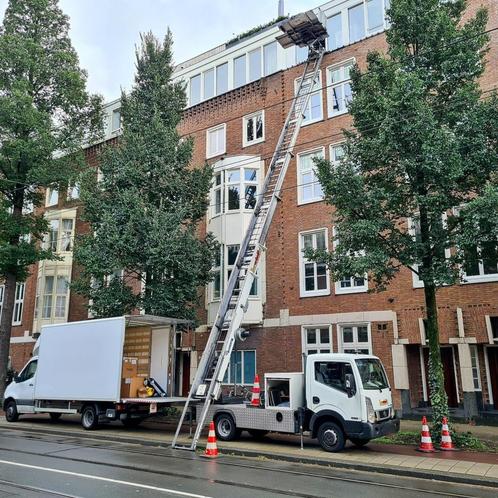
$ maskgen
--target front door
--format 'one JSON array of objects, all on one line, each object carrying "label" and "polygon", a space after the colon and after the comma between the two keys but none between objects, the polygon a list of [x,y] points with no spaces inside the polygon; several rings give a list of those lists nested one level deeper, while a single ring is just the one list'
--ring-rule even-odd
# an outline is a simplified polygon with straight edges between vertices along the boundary
[{"label": "front door", "polygon": [[[455,372],[453,358],[453,347],[442,347],[440,350],[444,376],[444,386],[448,399],[448,407],[458,407],[457,388],[455,378]],[[426,375],[428,400],[428,404],[430,405],[429,378],[429,370],[428,366],[429,352],[429,348],[423,348],[424,358],[424,363]]]},{"label": "front door", "polygon": [[498,347],[488,347],[486,349],[488,357],[489,370],[491,387],[489,387],[491,391],[493,396],[494,408],[498,410]]},{"label": "front door", "polygon": [[190,352],[183,352],[182,377],[182,391],[181,396],[187,396],[189,392],[190,388]]},{"label": "front door", "polygon": [[37,367],[37,360],[33,360],[27,364],[18,377],[16,381],[16,402],[19,413],[34,413],[34,393],[35,375]]}]

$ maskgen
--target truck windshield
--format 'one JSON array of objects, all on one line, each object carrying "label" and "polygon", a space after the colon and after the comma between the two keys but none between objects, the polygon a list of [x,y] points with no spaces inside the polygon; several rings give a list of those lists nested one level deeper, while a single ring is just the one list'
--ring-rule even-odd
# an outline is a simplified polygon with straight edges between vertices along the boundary
[{"label": "truck windshield", "polygon": [[355,359],[361,377],[364,389],[369,390],[381,390],[389,387],[387,379],[383,368],[379,360],[375,359]]}]

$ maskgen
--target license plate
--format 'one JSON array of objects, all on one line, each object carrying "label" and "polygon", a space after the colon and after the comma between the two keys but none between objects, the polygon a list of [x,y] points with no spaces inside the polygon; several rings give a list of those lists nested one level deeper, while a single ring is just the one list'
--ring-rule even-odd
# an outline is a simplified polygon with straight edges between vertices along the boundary
[{"label": "license plate", "polygon": [[157,403],[152,403],[150,404],[149,413],[152,414],[157,413]]}]

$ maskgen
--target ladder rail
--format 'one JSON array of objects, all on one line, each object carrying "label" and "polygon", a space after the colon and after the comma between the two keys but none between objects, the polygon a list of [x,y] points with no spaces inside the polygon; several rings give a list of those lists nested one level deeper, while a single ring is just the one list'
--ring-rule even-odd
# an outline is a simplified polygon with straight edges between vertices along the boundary
[{"label": "ladder rail", "polygon": [[[200,361],[172,442],[172,447],[177,447],[177,440],[190,405],[196,397],[202,397],[204,402],[190,447],[191,451],[195,449],[212,402],[219,396],[224,376],[228,367],[235,342],[237,332],[247,308],[249,294],[254,281],[261,256],[265,249],[264,245],[278,201],[286,171],[292,157],[292,152],[319,73],[324,52],[324,46],[317,43],[318,49],[310,47],[310,55],[305,65],[296,94],[292,102],[267,171],[259,199],[256,203],[248,228],[242,242],[213,326]],[[202,385],[206,386],[209,381],[207,392],[199,393],[199,389]],[[223,342],[221,352],[216,349],[218,342]],[[239,283],[238,296],[233,292]],[[240,285],[242,270],[244,272],[242,285]],[[218,340],[224,332],[225,336],[223,341]],[[230,307],[235,299],[234,308]],[[208,379],[211,369],[212,373]]]}]

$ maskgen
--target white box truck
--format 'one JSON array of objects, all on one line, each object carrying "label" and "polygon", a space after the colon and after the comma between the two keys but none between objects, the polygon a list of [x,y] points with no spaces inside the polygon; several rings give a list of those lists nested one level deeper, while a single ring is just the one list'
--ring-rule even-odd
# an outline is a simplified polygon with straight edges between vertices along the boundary
[{"label": "white box truck", "polygon": [[317,439],[324,450],[334,452],[342,450],[347,439],[359,446],[367,444],[371,439],[398,432],[400,424],[394,409],[391,390],[383,365],[377,357],[363,354],[350,354],[323,353],[307,355],[304,373],[266,373],[264,384],[264,404],[260,407],[253,407],[249,403],[231,404],[228,400],[212,405],[208,413],[208,420],[214,420],[217,437],[221,440],[234,440],[245,430],[255,437],[261,437],[270,431],[291,434],[302,434],[307,431],[311,437]]},{"label": "white box truck", "polygon": [[[22,370],[7,387],[4,395],[3,408],[8,421],[15,422],[21,414],[49,413],[53,420],[64,414],[81,414],[81,424],[86,429],[95,429],[99,423],[119,419],[127,426],[137,426],[144,418],[157,413],[163,405],[182,404],[185,398],[171,396],[172,391],[171,374],[174,369],[174,351],[172,355],[176,324],[184,322],[166,318],[138,315],[43,326],[32,357]],[[136,327],[151,340],[152,357],[147,365],[149,376],[162,380],[166,396],[142,398],[136,397],[122,397],[123,368],[125,336]]]}]

